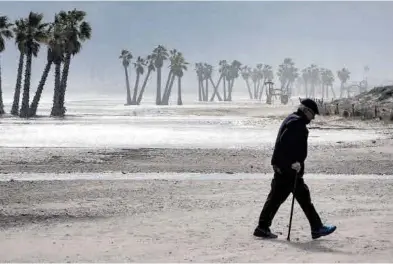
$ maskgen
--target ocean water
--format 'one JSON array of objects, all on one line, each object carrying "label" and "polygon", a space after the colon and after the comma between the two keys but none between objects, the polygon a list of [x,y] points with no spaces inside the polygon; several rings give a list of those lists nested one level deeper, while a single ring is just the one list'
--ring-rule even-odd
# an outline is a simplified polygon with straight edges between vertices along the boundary
[{"label": "ocean water", "polygon": [[[282,117],[291,112],[296,106],[296,98],[293,104],[283,106],[278,103],[270,106],[259,102],[250,102],[242,98],[234,102],[199,103],[193,97],[185,95],[185,105],[179,106],[173,104],[168,106],[154,106],[154,97],[149,97],[141,106],[125,106],[123,96],[78,95],[66,97],[67,117],[63,119],[56,119],[48,117],[52,105],[49,97],[40,103],[38,114],[44,116],[39,118],[23,119],[12,117],[7,117],[0,119],[0,147],[60,147],[83,148],[258,148],[273,144]],[[310,144],[329,144],[336,141],[349,142],[364,140],[371,140],[386,136],[380,131],[371,129],[367,130],[360,130],[321,129],[315,128],[310,131]],[[10,109],[10,99],[5,103],[6,110]]]}]

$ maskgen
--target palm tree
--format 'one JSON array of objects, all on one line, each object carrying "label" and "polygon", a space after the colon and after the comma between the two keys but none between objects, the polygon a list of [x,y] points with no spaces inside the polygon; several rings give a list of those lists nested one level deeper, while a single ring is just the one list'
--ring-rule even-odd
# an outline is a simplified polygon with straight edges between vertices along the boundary
[{"label": "palm tree", "polygon": [[239,76],[239,73],[241,65],[242,65],[239,61],[235,60],[231,63],[231,64],[229,68],[228,75],[228,96],[227,100],[230,101],[232,101],[232,94],[235,78],[236,80]]},{"label": "palm tree", "polygon": [[160,105],[161,103],[161,80],[163,63],[168,57],[169,56],[167,50],[164,46],[160,45],[158,45],[153,51],[152,55],[154,60],[154,65],[157,70],[157,86],[156,101],[156,105]]},{"label": "palm tree", "polygon": [[[0,16],[0,55],[5,49],[5,43],[6,39],[10,39],[13,38],[13,33],[11,29],[12,24],[8,22],[9,20],[7,16]],[[0,115],[2,115],[5,113],[4,109],[2,91],[2,87],[1,68],[1,62],[0,65]]]},{"label": "palm tree", "polygon": [[161,101],[161,104],[166,105],[168,105],[169,101],[169,97],[170,97],[175,77],[173,70],[174,69],[175,61],[179,52],[175,49],[171,50],[170,51],[170,58],[169,56],[170,64],[169,66],[170,70],[168,76],[167,83],[165,89],[164,94]]},{"label": "palm tree", "polygon": [[204,100],[205,96],[204,95],[203,81],[204,75],[204,67],[202,62],[198,63],[195,63],[195,70],[197,75],[198,85],[198,100],[200,101]]},{"label": "palm tree", "polygon": [[323,68],[319,71],[321,71],[321,75],[322,91],[322,100],[326,94],[327,99],[329,96],[329,89],[330,87],[333,94],[333,97],[335,97],[334,91],[332,85],[333,87],[334,77],[332,71],[328,69]]},{"label": "palm tree", "polygon": [[[259,69],[254,68],[251,73],[251,79],[253,83],[254,91],[254,95],[256,94],[257,90],[257,85],[259,77],[258,70]],[[251,99],[255,98],[254,97],[253,94]]]},{"label": "palm tree", "polygon": [[219,101],[221,101],[223,100],[218,90],[220,83],[223,78],[223,74],[221,73],[220,72],[219,78],[216,84],[214,83],[212,78],[213,72],[213,66],[209,65],[210,68],[208,72],[209,74],[209,78],[210,82],[212,85],[214,89],[213,93],[210,99],[211,102],[214,101],[215,96],[217,95]]},{"label": "palm tree", "polygon": [[[262,98],[262,96],[266,81],[272,81],[274,76],[273,77],[273,73],[272,66],[268,65],[265,64],[262,70],[263,80],[262,89],[261,87],[258,99],[261,100]],[[267,93],[268,92],[266,88],[266,95]]]},{"label": "palm tree", "polygon": [[[60,67],[62,60],[63,62],[64,47],[66,40],[64,36],[62,28],[58,21],[58,15],[55,15],[55,21],[50,26],[47,33],[48,37],[46,44],[47,44],[47,63],[44,70],[35,95],[29,109],[29,117],[35,116],[37,110],[38,104],[40,100],[46,80],[51,68],[52,64],[55,64],[55,87],[54,91],[58,91],[60,83]],[[54,102],[59,101],[54,97]],[[53,93],[57,96],[59,94]]]},{"label": "palm tree", "polygon": [[260,92],[259,92],[261,88],[261,82],[263,79],[263,64],[260,63],[256,65],[257,73],[257,83],[256,90],[254,92],[254,99],[258,99],[258,96]]},{"label": "palm tree", "polygon": [[177,105],[181,105],[183,104],[182,101],[181,84],[181,80],[184,74],[184,71],[187,70],[187,66],[189,63],[185,61],[185,60],[181,52],[179,52],[175,54],[174,58],[171,63],[171,70],[173,71],[173,75],[177,77],[178,85],[178,93]]},{"label": "palm tree", "polygon": [[207,63],[204,63],[203,68],[204,72],[203,76],[205,81],[205,90],[204,97],[205,95],[204,101],[208,101],[209,99],[209,81],[211,80],[213,71],[213,66]]},{"label": "palm tree", "polygon": [[245,80],[248,91],[250,98],[251,99],[253,99],[253,97],[249,81],[249,79],[251,75],[251,68],[249,66],[245,66],[240,69],[242,78]]},{"label": "palm tree", "polygon": [[20,117],[28,117],[29,107],[29,99],[30,87],[31,71],[32,57],[37,55],[40,47],[40,43],[45,42],[48,38],[47,34],[48,30],[47,28],[49,24],[47,23],[43,23],[43,13],[38,13],[30,12],[29,16],[26,20],[26,33],[27,33],[25,45],[26,57],[27,55],[26,64],[25,74],[24,81],[24,87],[23,92],[22,103],[20,111]]},{"label": "palm tree", "polygon": [[70,64],[71,62],[71,56],[73,56],[80,52],[81,48],[83,42],[90,39],[92,30],[90,24],[84,20],[86,15],[86,12],[74,9],[74,10],[66,12],[62,10],[59,14],[59,22],[63,27],[65,37],[67,40],[65,44],[65,55],[63,71],[62,70],[61,79],[59,93],[59,101],[58,108],[53,107],[51,115],[54,116],[63,116],[65,113],[64,103]]},{"label": "palm tree", "polygon": [[311,88],[309,95],[310,96],[315,97],[316,95],[316,87],[317,85],[320,81],[320,69],[315,64],[311,64],[308,68],[307,71],[309,75],[309,80]]},{"label": "palm tree", "polygon": [[25,20],[24,19],[20,19],[16,21],[15,20],[15,25],[13,29],[13,31],[15,35],[15,43],[17,46],[20,53],[17,73],[17,77],[15,89],[13,102],[11,110],[11,114],[17,116],[19,113],[19,109],[20,93],[22,84],[23,70],[25,54],[25,45],[27,37],[27,25]]},{"label": "palm tree", "polygon": [[302,78],[304,83],[305,95],[307,98],[309,95],[308,84],[309,84],[311,80],[311,76],[310,67],[308,67],[302,70]]},{"label": "palm tree", "polygon": [[291,58],[285,58],[283,62],[279,67],[277,74],[281,83],[281,89],[287,93],[288,94],[292,94],[289,90],[290,87],[296,78],[297,73],[297,69],[295,66],[295,64]]},{"label": "palm tree", "polygon": [[154,60],[152,55],[148,55],[146,60],[148,64],[148,71],[143,84],[141,90],[137,99],[137,104],[138,106],[141,102],[145,89],[148,80],[150,76],[152,71],[155,71]]},{"label": "palm tree", "polygon": [[223,93],[224,101],[227,101],[227,95],[226,82],[228,79],[228,74],[230,65],[228,64],[226,60],[223,60],[219,61],[219,70],[221,77],[222,75],[223,81]]},{"label": "palm tree", "polygon": [[134,64],[134,65],[136,72],[136,78],[135,82],[133,95],[132,100],[132,104],[137,104],[138,87],[139,85],[140,75],[143,75],[144,71],[144,67],[146,64],[145,60],[139,56]]},{"label": "palm tree", "polygon": [[122,64],[124,68],[126,81],[126,93],[127,91],[126,105],[130,105],[132,101],[131,99],[131,95],[129,79],[128,70],[129,65],[133,57],[132,53],[127,50],[122,49],[121,54],[118,58],[122,60]]},{"label": "palm tree", "polygon": [[340,92],[340,98],[342,98],[345,88],[345,84],[350,78],[350,73],[348,69],[347,68],[343,68],[337,72],[337,76],[340,80],[341,81]]}]

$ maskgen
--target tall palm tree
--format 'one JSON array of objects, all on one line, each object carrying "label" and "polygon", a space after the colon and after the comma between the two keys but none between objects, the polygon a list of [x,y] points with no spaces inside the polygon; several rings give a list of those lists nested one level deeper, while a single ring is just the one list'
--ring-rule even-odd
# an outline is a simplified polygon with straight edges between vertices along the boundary
[{"label": "tall palm tree", "polygon": [[289,88],[291,84],[291,80],[292,82],[295,80],[292,75],[296,75],[297,71],[297,69],[295,66],[295,64],[291,58],[285,58],[283,62],[279,67],[277,74],[281,83],[281,89],[286,92],[289,93]]},{"label": "tall palm tree", "polygon": [[[11,29],[12,24],[8,22],[10,21],[9,20],[7,16],[0,16],[0,55],[5,49],[5,40],[13,38],[13,33]],[[4,109],[2,91],[2,87],[1,68],[1,61],[0,64],[0,115],[2,115],[5,113]]]},{"label": "tall palm tree", "polygon": [[322,100],[326,94],[327,99],[328,97],[329,99],[329,88],[331,88],[331,90],[333,93],[333,97],[335,97],[333,88],[332,88],[334,80],[334,76],[331,70],[323,68],[319,71],[321,71],[321,75],[322,91]]},{"label": "tall palm tree", "polygon": [[[258,79],[259,79],[258,69],[255,68],[250,72],[251,76],[250,76],[253,83],[253,89],[254,93],[253,94],[256,94],[257,88]],[[252,95],[252,98],[250,99],[254,99],[254,95]]]},{"label": "tall palm tree", "polygon": [[248,91],[250,98],[251,99],[253,99],[253,97],[249,81],[251,74],[251,69],[250,67],[245,65],[245,66],[241,68],[241,75],[244,80],[245,80]]},{"label": "tall palm tree", "polygon": [[309,67],[310,78],[311,90],[309,96],[315,97],[316,95],[316,87],[317,85],[320,81],[320,70],[317,65],[313,64],[312,63]]},{"label": "tall palm tree", "polygon": [[309,96],[309,92],[308,85],[311,81],[311,71],[310,67],[308,67],[302,70],[302,78],[304,83],[305,95],[307,97]]},{"label": "tall palm tree", "polygon": [[350,78],[350,72],[347,68],[343,68],[337,72],[337,76],[340,80],[341,84],[340,89],[340,98],[342,98],[345,88],[345,84]]},{"label": "tall palm tree", "polygon": [[227,101],[232,101],[232,94],[235,78],[236,80],[239,76],[239,72],[242,65],[239,61],[235,60],[234,60],[229,67],[227,78],[228,78],[228,96]]},{"label": "tall palm tree", "polygon": [[256,90],[254,92],[254,99],[258,99],[258,95],[259,95],[261,89],[262,89],[261,85],[263,78],[263,65],[264,64],[260,63],[256,65],[257,73],[257,83]]},{"label": "tall palm tree", "polygon": [[199,63],[195,63],[195,70],[197,75],[198,85],[198,100],[200,101],[204,100],[204,95],[203,80],[204,70],[203,63],[201,62]]},{"label": "tall palm tree", "polygon": [[130,105],[132,103],[131,96],[130,86],[128,70],[129,64],[130,64],[133,57],[132,53],[127,50],[123,49],[119,57],[122,61],[122,64],[124,68],[126,81],[126,93],[127,91],[126,105]]},{"label": "tall palm tree", "polygon": [[143,84],[141,90],[137,99],[137,105],[139,105],[140,104],[147,84],[147,82],[150,76],[152,71],[155,71],[154,60],[152,55],[148,55],[146,60],[148,65],[148,71]]},{"label": "tall palm tree", "polygon": [[[50,71],[52,64],[55,64],[55,87],[54,91],[59,91],[60,79],[60,67],[62,60],[63,62],[64,47],[66,40],[61,26],[58,21],[58,14],[55,15],[55,20],[50,26],[47,33],[48,37],[47,41],[45,43],[47,46],[47,63],[44,69],[41,79],[37,88],[36,93],[30,106],[29,113],[29,117],[35,116],[37,109],[46,81],[48,75]],[[57,94],[54,92],[54,102],[59,100],[56,100],[55,96],[58,96],[58,92]]]},{"label": "tall palm tree", "polygon": [[146,64],[145,60],[141,57],[139,55],[134,65],[136,73],[136,78],[135,82],[133,95],[132,100],[132,104],[137,104],[138,87],[139,85],[140,76],[143,75],[144,71],[144,67]]},{"label": "tall palm tree", "polygon": [[157,86],[156,101],[156,105],[160,105],[161,103],[161,83],[162,69],[164,61],[168,58],[169,55],[166,48],[162,45],[158,45],[153,51],[154,65],[157,70]]},{"label": "tall palm tree", "polygon": [[65,54],[63,72],[62,70],[61,78],[59,96],[59,108],[57,109],[53,107],[51,115],[54,116],[63,116],[65,113],[64,103],[68,77],[71,60],[71,56],[74,56],[81,51],[82,42],[86,41],[90,39],[92,30],[90,25],[88,22],[84,21],[86,16],[86,12],[75,9],[66,12],[62,10],[59,14],[59,23],[61,23],[63,27],[64,33],[67,40],[65,44]]},{"label": "tall palm tree", "polygon": [[182,97],[181,84],[181,80],[184,74],[184,70],[185,72],[187,69],[188,62],[186,62],[181,52],[179,52],[175,54],[173,59],[171,62],[171,69],[173,72],[174,76],[178,77],[177,78],[178,84],[178,90],[177,95],[178,93],[177,105],[182,105]]},{"label": "tall palm tree", "polygon": [[213,71],[213,66],[207,63],[204,63],[203,66],[204,73],[203,75],[205,82],[205,88],[204,97],[205,95],[204,101],[208,101],[209,99],[209,81],[211,80]]},{"label": "tall palm tree", "polygon": [[15,43],[17,46],[20,53],[18,66],[16,83],[15,87],[14,96],[13,102],[11,110],[11,114],[17,116],[19,113],[19,109],[20,93],[22,84],[23,70],[25,55],[25,45],[27,38],[27,25],[25,20],[24,19],[20,19],[16,21],[15,22],[15,26],[13,27],[13,31],[15,35]]},{"label": "tall palm tree", "polygon": [[[265,85],[266,81],[272,81],[274,76],[273,77],[273,73],[272,66],[265,64],[262,70],[263,80],[262,88],[260,90],[258,99],[261,100],[262,98],[263,92]],[[266,90],[266,95],[267,93],[267,88]]]},{"label": "tall palm tree", "polygon": [[227,101],[227,89],[226,85],[228,80],[228,77],[230,66],[227,62],[226,60],[220,60],[219,63],[219,70],[221,77],[222,75],[223,81],[223,93],[224,101]]},{"label": "tall palm tree", "polygon": [[166,87],[161,102],[162,105],[168,105],[169,101],[169,97],[170,97],[173,85],[174,80],[176,76],[174,74],[174,69],[175,61],[179,52],[175,49],[169,51],[170,57],[169,56],[170,64],[169,66],[170,70],[168,76]]},{"label": "tall palm tree", "polygon": [[25,44],[26,60],[26,65],[24,81],[24,87],[23,92],[22,103],[20,111],[20,117],[28,117],[29,107],[29,103],[31,71],[32,57],[37,55],[40,47],[40,43],[45,42],[48,37],[47,33],[49,24],[43,22],[43,13],[38,13],[30,12],[28,17],[26,20],[26,30],[27,36]]},{"label": "tall palm tree", "polygon": [[211,66],[211,70],[209,74],[209,78],[210,82],[212,85],[214,89],[213,93],[210,99],[211,102],[214,101],[215,96],[217,95],[218,100],[221,101],[223,100],[218,90],[218,89],[223,78],[223,74],[221,73],[220,72],[219,78],[216,84],[214,83],[212,78],[213,72],[213,66],[209,65],[210,68]]}]

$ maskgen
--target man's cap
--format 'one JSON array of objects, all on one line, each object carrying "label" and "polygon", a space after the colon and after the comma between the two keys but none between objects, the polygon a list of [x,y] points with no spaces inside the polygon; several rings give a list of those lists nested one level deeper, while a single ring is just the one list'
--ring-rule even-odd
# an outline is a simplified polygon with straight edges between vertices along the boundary
[{"label": "man's cap", "polygon": [[309,98],[308,98],[301,100],[301,104],[311,109],[315,114],[319,115],[319,112],[317,103],[313,100]]}]

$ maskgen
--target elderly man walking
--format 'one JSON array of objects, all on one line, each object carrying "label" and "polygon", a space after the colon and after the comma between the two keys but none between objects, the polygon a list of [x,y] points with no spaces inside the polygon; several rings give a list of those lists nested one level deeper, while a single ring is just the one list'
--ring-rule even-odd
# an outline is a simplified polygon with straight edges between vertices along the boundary
[{"label": "elderly man walking", "polygon": [[309,222],[311,229],[311,235],[313,239],[328,235],[332,233],[336,230],[336,226],[328,225],[323,224],[311,200],[310,191],[303,178],[304,172],[304,163],[307,157],[308,139],[308,130],[306,125],[312,121],[319,112],[316,102],[310,99],[303,99],[300,105],[296,112],[292,113],[284,119],[279,129],[271,162],[274,172],[274,176],[271,182],[271,189],[260,215],[259,222],[254,232],[254,236],[268,238],[277,238],[277,235],[271,232],[270,227],[274,217],[282,203],[285,201],[293,190],[296,176],[297,177],[296,188],[294,192],[295,197],[306,216]]}]

